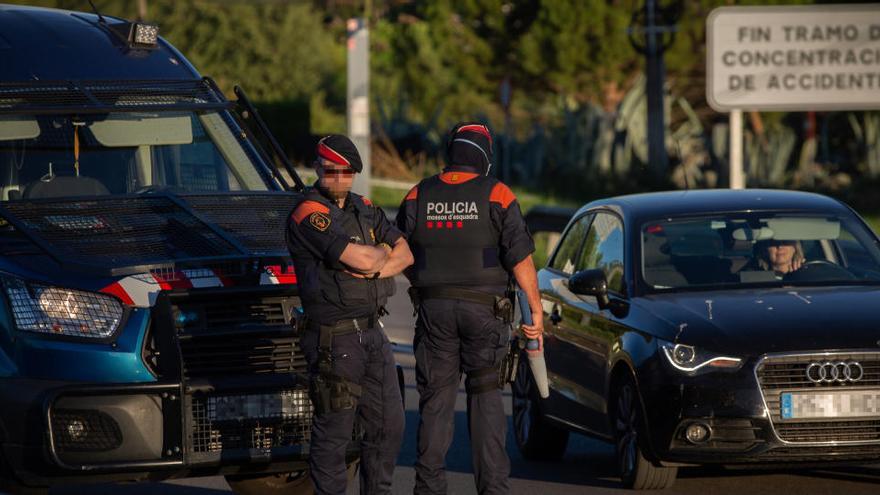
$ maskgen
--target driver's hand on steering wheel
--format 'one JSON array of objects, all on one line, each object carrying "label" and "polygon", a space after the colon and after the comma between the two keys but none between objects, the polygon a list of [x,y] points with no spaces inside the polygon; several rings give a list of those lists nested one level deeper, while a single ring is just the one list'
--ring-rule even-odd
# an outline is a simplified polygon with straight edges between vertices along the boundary
[{"label": "driver's hand on steering wheel", "polygon": [[805,260],[801,259],[793,259],[791,263],[791,270],[789,271],[796,271],[803,267]]}]

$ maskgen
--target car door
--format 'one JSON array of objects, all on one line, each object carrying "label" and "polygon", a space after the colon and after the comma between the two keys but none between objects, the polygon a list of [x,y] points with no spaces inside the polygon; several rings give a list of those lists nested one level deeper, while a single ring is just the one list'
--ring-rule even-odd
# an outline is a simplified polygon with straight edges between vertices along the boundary
[{"label": "car door", "polygon": [[[612,346],[621,329],[607,310],[601,312],[594,297],[576,295],[567,290],[567,284],[558,284],[555,293],[558,325],[552,325],[554,336],[554,344],[565,357],[560,357],[552,380],[571,402],[565,411],[560,411],[564,418],[591,432],[601,435],[607,434],[605,379]],[[607,276],[609,292],[614,296],[621,297],[625,291],[624,282],[624,243],[623,224],[619,217],[610,212],[600,211],[595,214],[585,235],[572,274],[587,269],[602,269]]]},{"label": "car door", "polygon": [[545,315],[545,358],[550,386],[553,393],[550,400],[545,404],[546,414],[582,428],[584,424],[584,415],[590,413],[590,409],[585,406],[590,400],[576,381],[581,374],[592,372],[584,367],[585,350],[580,348],[578,327],[582,319],[580,311],[572,303],[572,299],[578,297],[568,291],[568,280],[576,271],[593,218],[593,214],[586,214],[575,220],[564,234],[554,255],[546,269],[541,272],[540,288]]},{"label": "car door", "polygon": [[[571,324],[571,339],[577,342],[583,364],[583,371],[574,377],[574,381],[588,400],[585,404],[589,411],[585,416],[586,428],[597,433],[607,433],[607,396],[606,385],[613,346],[625,329],[608,309],[600,310],[596,298],[589,296],[575,296],[567,301],[569,313],[580,320]],[[595,216],[588,233],[575,272],[592,269],[602,269],[605,274],[610,298],[625,298],[626,289],[624,283],[624,226],[620,217],[610,212],[599,212]]]}]

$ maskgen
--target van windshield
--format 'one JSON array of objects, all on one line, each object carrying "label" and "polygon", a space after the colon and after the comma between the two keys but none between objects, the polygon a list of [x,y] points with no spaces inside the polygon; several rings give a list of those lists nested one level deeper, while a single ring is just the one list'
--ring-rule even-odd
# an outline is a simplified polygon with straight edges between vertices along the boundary
[{"label": "van windshield", "polygon": [[154,191],[187,192],[264,191],[270,189],[266,177],[260,173],[254,160],[238,140],[223,114],[216,112],[140,112],[76,116],[66,115],[0,116],[0,201],[27,199],[123,194]]}]

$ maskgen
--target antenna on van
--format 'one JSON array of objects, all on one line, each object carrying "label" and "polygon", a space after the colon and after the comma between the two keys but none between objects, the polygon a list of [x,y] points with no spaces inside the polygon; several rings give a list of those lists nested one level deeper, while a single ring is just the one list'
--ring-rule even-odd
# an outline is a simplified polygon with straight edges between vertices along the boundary
[{"label": "antenna on van", "polygon": [[95,14],[98,16],[99,22],[103,24],[107,24],[105,20],[100,12],[95,5],[92,0],[87,0]]}]

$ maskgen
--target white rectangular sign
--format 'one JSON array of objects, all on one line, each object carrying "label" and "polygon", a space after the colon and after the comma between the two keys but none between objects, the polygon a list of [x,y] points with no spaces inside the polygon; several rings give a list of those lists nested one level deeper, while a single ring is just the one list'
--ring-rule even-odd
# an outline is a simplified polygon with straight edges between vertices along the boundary
[{"label": "white rectangular sign", "polygon": [[712,11],[707,19],[707,100],[714,109],[725,112],[733,109],[756,110],[852,110],[880,108],[880,5],[876,4],[749,7],[721,7]]}]

